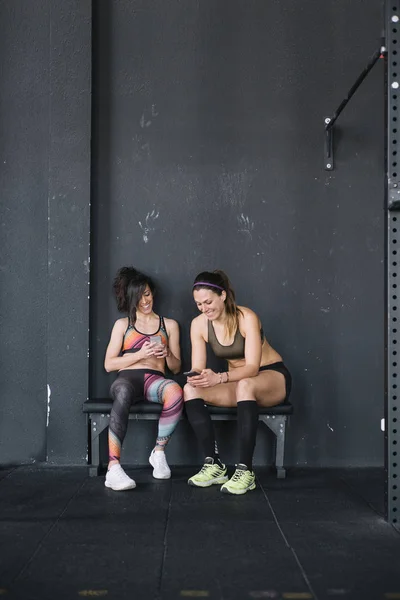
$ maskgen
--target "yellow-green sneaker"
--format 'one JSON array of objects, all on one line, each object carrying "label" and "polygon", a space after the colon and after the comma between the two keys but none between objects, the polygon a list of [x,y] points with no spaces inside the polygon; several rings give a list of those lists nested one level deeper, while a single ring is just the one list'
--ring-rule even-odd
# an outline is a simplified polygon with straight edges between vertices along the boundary
[{"label": "yellow-green sneaker", "polygon": [[214,484],[220,484],[226,482],[228,479],[227,473],[227,469],[225,465],[220,466],[218,463],[214,463],[213,458],[208,457],[205,459],[205,463],[199,472],[190,478],[189,477],[188,484],[197,487],[208,487]]},{"label": "yellow-green sneaker", "polygon": [[225,483],[221,488],[221,492],[230,494],[239,495],[245,494],[248,490],[254,490],[256,486],[255,481],[255,475],[253,471],[251,471],[244,465],[239,464],[230,480]]}]

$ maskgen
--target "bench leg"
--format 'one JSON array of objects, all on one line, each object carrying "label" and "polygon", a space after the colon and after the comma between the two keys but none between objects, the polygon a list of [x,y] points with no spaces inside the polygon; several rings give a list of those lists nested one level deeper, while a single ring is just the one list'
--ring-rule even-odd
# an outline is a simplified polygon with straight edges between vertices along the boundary
[{"label": "bench leg", "polygon": [[90,431],[91,429],[90,441],[91,463],[89,467],[89,477],[99,476],[101,468],[100,453],[102,435],[109,425],[109,415],[106,415],[97,413],[89,415],[90,421]]},{"label": "bench leg", "polygon": [[276,438],[275,451],[275,465],[278,479],[284,479],[286,476],[286,471],[284,467],[285,432],[287,417],[283,415],[270,417],[266,415],[260,415],[259,419],[273,432]]}]

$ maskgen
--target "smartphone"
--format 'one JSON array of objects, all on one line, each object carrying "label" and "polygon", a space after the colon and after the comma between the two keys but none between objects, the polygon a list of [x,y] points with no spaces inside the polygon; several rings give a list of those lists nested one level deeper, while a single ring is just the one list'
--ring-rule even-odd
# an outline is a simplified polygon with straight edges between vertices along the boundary
[{"label": "smartphone", "polygon": [[162,339],[160,335],[154,335],[149,337],[150,341],[153,344],[162,344]]},{"label": "smartphone", "polygon": [[188,377],[191,377],[200,375],[200,373],[195,371],[190,371],[189,372],[185,372],[182,374]]}]

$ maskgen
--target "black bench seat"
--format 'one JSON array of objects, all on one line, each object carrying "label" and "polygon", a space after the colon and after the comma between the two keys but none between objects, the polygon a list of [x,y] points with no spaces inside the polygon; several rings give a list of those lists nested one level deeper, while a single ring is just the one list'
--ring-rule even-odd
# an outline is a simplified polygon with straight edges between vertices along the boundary
[{"label": "black bench seat", "polygon": [[[106,398],[86,400],[83,405],[83,412],[87,414],[90,427],[89,450],[90,463],[89,470],[90,476],[95,476],[99,474],[101,468],[100,459],[100,447],[102,435],[108,427],[112,403],[112,399]],[[283,464],[284,458],[285,433],[288,416],[292,414],[294,408],[289,402],[270,408],[259,408],[259,420],[265,424],[275,435],[275,465],[278,479],[285,478],[286,472]],[[144,401],[131,406],[129,420],[153,420],[158,419],[162,409],[161,405]],[[213,420],[236,420],[236,408],[228,408],[209,406],[210,415]]]}]

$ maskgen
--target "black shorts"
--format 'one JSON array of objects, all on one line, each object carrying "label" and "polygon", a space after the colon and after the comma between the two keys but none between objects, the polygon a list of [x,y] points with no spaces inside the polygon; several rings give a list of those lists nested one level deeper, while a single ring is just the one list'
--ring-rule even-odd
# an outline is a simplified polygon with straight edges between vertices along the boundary
[{"label": "black shorts", "polygon": [[259,372],[270,370],[276,371],[283,374],[285,379],[286,391],[286,396],[284,402],[288,401],[290,395],[292,384],[292,379],[289,371],[282,361],[274,363],[260,367]]}]

